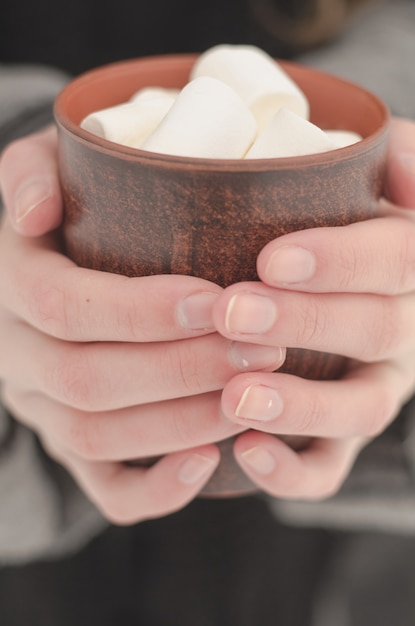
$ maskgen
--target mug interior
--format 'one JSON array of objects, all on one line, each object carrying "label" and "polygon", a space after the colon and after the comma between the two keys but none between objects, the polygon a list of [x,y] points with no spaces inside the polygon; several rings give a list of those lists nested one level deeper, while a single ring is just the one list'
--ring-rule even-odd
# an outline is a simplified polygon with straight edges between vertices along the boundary
[{"label": "mug interior", "polygon": [[[129,154],[150,154],[143,151],[112,143],[81,128],[80,124],[84,117],[92,112],[128,101],[132,94],[144,87],[153,86],[169,88],[181,88],[188,82],[190,71],[198,55],[185,54],[138,58],[115,63],[92,70],[76,78],[67,85],[58,96],[55,103],[55,118],[60,126],[81,138],[105,148]],[[352,153],[369,148],[367,143],[376,139],[388,123],[388,110],[382,101],[369,91],[355,84],[332,75],[287,61],[278,61],[282,67],[305,93],[310,105],[310,120],[322,129],[347,130],[359,133],[364,141],[326,153],[320,153],[319,158],[325,160],[333,158],[333,152],[340,158],[344,151]],[[195,160],[185,157],[175,157],[171,155],[162,155],[166,159]],[[289,157],[290,163],[294,159],[301,161],[315,155],[308,155],[304,157]],[[245,164],[254,160],[237,160],[242,167],[250,167]],[[281,164],[288,159],[278,159]],[[269,159],[259,159],[255,161],[269,161]]]}]

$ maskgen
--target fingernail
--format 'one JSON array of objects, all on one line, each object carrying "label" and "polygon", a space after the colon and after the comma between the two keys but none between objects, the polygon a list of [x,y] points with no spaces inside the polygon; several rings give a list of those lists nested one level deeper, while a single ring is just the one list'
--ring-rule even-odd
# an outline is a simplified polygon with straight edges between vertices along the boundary
[{"label": "fingernail", "polygon": [[215,463],[215,461],[208,457],[206,457],[197,453],[192,453],[181,466],[178,473],[178,478],[181,483],[186,485],[195,484],[211,471]]},{"label": "fingernail", "polygon": [[228,331],[235,333],[246,334],[262,334],[271,329],[277,318],[277,309],[273,301],[266,297],[255,294],[247,293],[233,295],[228,305],[225,320],[225,325]]},{"label": "fingernail", "polygon": [[201,292],[199,293],[193,294],[183,299],[179,304],[177,313],[178,315],[179,322],[183,328],[194,330],[209,330],[214,328],[212,320],[212,308],[214,303],[218,296],[218,294],[210,292]]},{"label": "fingernail", "polygon": [[310,251],[298,246],[288,245],[279,248],[272,254],[265,269],[266,279],[272,284],[288,283],[289,284],[303,282],[311,278],[315,272],[316,262],[315,256]]},{"label": "fingernail", "polygon": [[31,213],[35,209],[46,200],[52,197],[52,189],[48,180],[44,178],[32,178],[23,182],[16,192],[14,205],[16,222],[19,223]]},{"label": "fingernail", "polygon": [[246,464],[259,474],[264,475],[269,475],[276,469],[276,461],[273,455],[267,449],[257,446],[243,452],[241,455]]},{"label": "fingernail", "polygon": [[250,344],[239,342],[233,342],[230,352],[232,362],[238,369],[243,371],[248,370],[258,370],[271,367],[278,368],[283,364],[286,354],[286,350],[280,347],[262,346],[254,344]]},{"label": "fingernail", "polygon": [[246,419],[260,421],[270,421],[276,418],[282,413],[283,407],[283,402],[279,394],[275,389],[262,385],[250,385],[244,392],[235,411],[236,416]]}]

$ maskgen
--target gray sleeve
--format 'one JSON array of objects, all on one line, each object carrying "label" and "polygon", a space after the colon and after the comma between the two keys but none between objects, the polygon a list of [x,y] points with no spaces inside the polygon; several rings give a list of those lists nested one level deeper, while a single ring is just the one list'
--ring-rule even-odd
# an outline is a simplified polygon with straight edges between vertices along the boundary
[{"label": "gray sleeve", "polygon": [[[0,406],[0,564],[25,562],[40,558],[52,558],[79,548],[107,525],[103,518],[82,493],[67,473],[44,453],[34,433],[17,422]],[[8,67],[0,65],[0,150],[15,138],[39,129],[52,121],[52,106],[54,98],[68,79],[65,75],[53,69],[24,66]]]},{"label": "gray sleeve", "polygon": [[11,418],[4,409],[0,408],[0,565],[22,563],[41,558],[55,558],[63,554],[79,549],[108,524],[82,493],[64,469],[50,459],[43,451],[34,434]]},{"label": "gray sleeve", "polygon": [[389,0],[360,10],[346,28],[342,36],[331,45],[298,58],[300,62],[342,77],[360,84],[375,93],[386,102],[394,115],[415,119],[415,2],[411,0]]},{"label": "gray sleeve", "polygon": [[0,151],[12,140],[38,129],[52,121],[52,107],[55,96],[69,79],[65,74],[57,70],[38,66],[22,65],[0,65]]},{"label": "gray sleeve", "polygon": [[[415,399],[408,403],[392,426],[362,451],[348,479],[338,494],[326,501],[316,503],[269,500],[270,505],[278,516],[290,524],[361,530],[366,529],[415,534]],[[411,0],[394,0],[361,12],[349,26],[340,40],[332,45],[301,58],[302,62],[361,84],[385,100],[394,114],[415,119],[415,3]]]}]

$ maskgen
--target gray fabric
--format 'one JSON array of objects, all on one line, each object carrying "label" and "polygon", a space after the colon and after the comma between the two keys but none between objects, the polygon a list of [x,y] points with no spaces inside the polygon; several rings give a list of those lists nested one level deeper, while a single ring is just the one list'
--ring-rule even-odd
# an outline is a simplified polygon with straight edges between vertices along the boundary
[{"label": "gray fabric", "polygon": [[392,626],[413,626],[415,611],[415,597],[413,592],[415,577],[414,561],[415,553],[415,543],[406,536],[362,532],[358,534],[340,534],[337,538],[336,547],[331,556],[326,571],[319,584],[314,605],[312,626]]},{"label": "gray fabric", "polygon": [[0,64],[0,153],[11,141],[47,125],[53,121],[52,107],[54,98],[60,89],[64,86],[68,79],[65,74],[54,69],[45,68],[33,65],[6,66]]},{"label": "gray fabric", "polygon": [[[0,435],[3,445],[0,450],[0,562],[21,562],[52,555],[56,556],[80,547],[105,526],[105,522],[76,487],[63,470],[45,458],[33,434],[18,424],[10,432],[7,414],[0,414]],[[277,516],[294,524],[349,528],[375,528],[413,533],[415,529],[415,501],[413,491],[414,428],[411,410],[400,428],[391,429],[363,452],[345,486],[337,496],[326,502],[317,504],[285,502],[268,499]],[[411,1],[400,0],[363,13],[352,23],[338,42],[317,52],[302,57],[301,61],[361,83],[385,99],[394,113],[415,118],[415,99],[413,62],[415,58],[415,7]],[[0,66],[0,133],[21,115],[33,111],[36,126],[39,107],[49,104],[66,79],[61,73],[40,68],[6,68]]]},{"label": "gray fabric", "polygon": [[16,563],[39,557],[46,558],[53,553],[54,557],[66,552],[78,549],[107,524],[66,473],[48,459],[42,452],[32,432],[17,424],[6,424],[11,420],[0,406],[0,429],[5,433],[10,426],[11,436],[4,437],[0,450],[0,563]]},{"label": "gray fabric", "polygon": [[0,125],[17,116],[29,108],[47,102],[51,102],[62,87],[67,82],[68,78],[65,74],[54,69],[28,65],[8,66],[0,64]]},{"label": "gray fabric", "polygon": [[375,5],[361,10],[356,14],[341,38],[331,45],[314,52],[302,56],[299,60],[304,63],[355,82],[374,92],[388,104],[393,114],[415,119],[415,2],[411,0],[392,0],[379,7]]}]

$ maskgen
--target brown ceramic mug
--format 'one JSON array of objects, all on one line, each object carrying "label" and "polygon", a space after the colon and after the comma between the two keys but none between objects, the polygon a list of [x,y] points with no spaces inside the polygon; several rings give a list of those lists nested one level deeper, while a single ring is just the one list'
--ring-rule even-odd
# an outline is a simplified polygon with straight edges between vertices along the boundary
[{"label": "brown ceramic mug", "polygon": [[[359,143],[329,152],[301,157],[251,160],[220,160],[177,157],[136,150],[107,141],[80,128],[80,123],[87,114],[128,100],[133,93],[146,86],[183,87],[188,81],[195,54],[144,58],[117,63],[93,70],[73,80],[59,95],[55,104],[55,116],[59,131],[59,161],[65,211],[63,234],[67,254],[80,266],[133,276],[173,273],[189,274],[207,279],[224,286],[240,281],[257,279],[255,258],[267,242],[291,231],[322,226],[339,226],[371,218],[376,214],[385,168],[389,115],[383,103],[371,93],[349,82],[309,68],[286,62],[280,63],[304,92],[310,103],[311,121],[325,129],[345,129],[359,133],[364,138]],[[281,371],[312,379],[333,379],[341,376],[346,361],[342,356],[288,348],[286,361]],[[226,495],[251,492],[255,488],[236,463],[232,453],[232,439],[220,443],[221,463],[202,493],[208,495]]]}]

